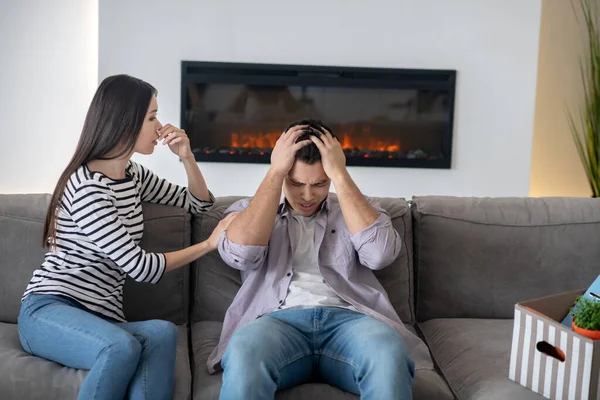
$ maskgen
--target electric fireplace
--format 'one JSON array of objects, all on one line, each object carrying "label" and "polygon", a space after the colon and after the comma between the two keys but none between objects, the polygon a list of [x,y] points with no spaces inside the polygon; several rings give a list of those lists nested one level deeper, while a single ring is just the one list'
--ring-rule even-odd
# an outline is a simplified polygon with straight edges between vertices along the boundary
[{"label": "electric fireplace", "polygon": [[183,61],[181,80],[181,127],[187,131],[196,161],[248,163],[269,163],[271,151],[283,129],[293,121],[309,118],[318,119],[331,128],[342,145],[349,165],[390,167],[451,168],[451,159],[456,72],[451,70],[392,69],[204,62]]}]

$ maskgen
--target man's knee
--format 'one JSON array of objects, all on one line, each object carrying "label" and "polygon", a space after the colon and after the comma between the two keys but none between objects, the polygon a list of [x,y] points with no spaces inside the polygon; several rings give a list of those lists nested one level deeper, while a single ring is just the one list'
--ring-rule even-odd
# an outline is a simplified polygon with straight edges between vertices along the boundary
[{"label": "man's knee", "polygon": [[369,343],[364,348],[363,360],[372,367],[384,371],[395,370],[399,372],[407,371],[414,376],[414,361],[410,358],[406,344],[403,338],[395,331],[387,326],[380,329],[374,329],[363,339],[365,343]]},{"label": "man's knee", "polygon": [[226,355],[229,360],[239,362],[248,363],[261,361],[264,355],[263,340],[260,336],[249,334],[244,334],[244,332],[236,332],[230,340],[227,346]]},{"label": "man's knee", "polygon": [[224,367],[236,365],[239,366],[256,366],[262,363],[267,363],[273,354],[273,346],[282,340],[278,331],[267,318],[261,320],[256,320],[236,331],[229,341],[223,361]]}]

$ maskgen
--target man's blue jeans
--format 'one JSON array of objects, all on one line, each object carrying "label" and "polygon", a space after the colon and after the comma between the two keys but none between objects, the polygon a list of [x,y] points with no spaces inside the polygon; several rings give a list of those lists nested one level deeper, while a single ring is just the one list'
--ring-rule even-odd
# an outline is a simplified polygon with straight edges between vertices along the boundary
[{"label": "man's blue jeans", "polygon": [[414,363],[407,354],[405,343],[401,337],[393,328],[369,316],[346,309],[330,307],[309,308],[282,310],[265,315],[249,323],[236,331],[230,341],[222,361],[223,372],[223,383],[220,400],[273,400],[276,391],[313,381],[321,381],[337,387],[345,391],[360,395],[362,400],[412,400],[412,385],[414,374]]},{"label": "man's blue jeans", "polygon": [[81,400],[103,399],[110,400],[120,400],[127,396],[131,399],[171,399],[174,385],[174,368],[178,333],[175,325],[169,322],[158,320],[122,323],[106,319],[89,311],[76,302],[63,296],[31,294],[23,302],[18,320],[19,336],[24,349],[29,353],[73,368],[90,370],[77,397]]}]

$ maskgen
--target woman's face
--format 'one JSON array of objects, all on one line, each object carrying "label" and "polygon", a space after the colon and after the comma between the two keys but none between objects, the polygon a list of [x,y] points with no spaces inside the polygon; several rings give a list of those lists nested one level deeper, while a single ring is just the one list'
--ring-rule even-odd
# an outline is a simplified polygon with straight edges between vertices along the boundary
[{"label": "woman's face", "polygon": [[142,154],[152,154],[154,150],[154,146],[158,144],[157,140],[158,135],[157,131],[163,126],[157,118],[158,106],[156,96],[153,95],[150,102],[143,124],[134,147],[134,152]]}]

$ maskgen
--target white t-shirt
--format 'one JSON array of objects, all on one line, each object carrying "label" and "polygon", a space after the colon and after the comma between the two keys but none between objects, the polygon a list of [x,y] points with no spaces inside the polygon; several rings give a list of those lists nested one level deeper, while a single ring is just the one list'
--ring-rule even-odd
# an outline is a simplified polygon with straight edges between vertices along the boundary
[{"label": "white t-shirt", "polygon": [[292,243],[292,250],[293,258],[292,262],[293,274],[285,301],[280,307],[280,309],[286,309],[294,307],[327,306],[355,309],[351,305],[339,297],[324,280],[319,270],[314,236],[315,234],[316,214],[308,217],[303,216],[291,211],[289,220],[290,228],[295,230],[296,236],[298,239],[296,243]]}]

